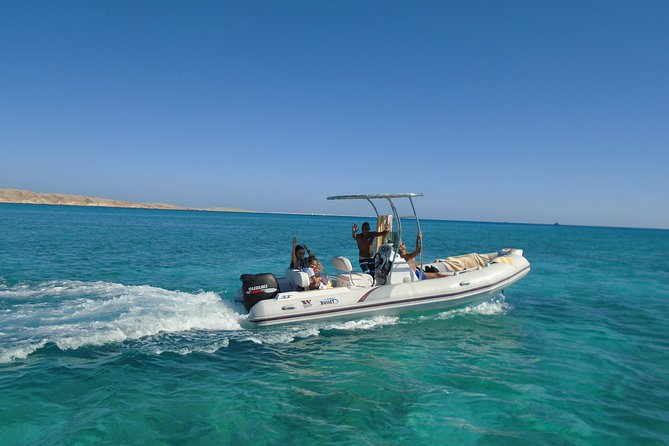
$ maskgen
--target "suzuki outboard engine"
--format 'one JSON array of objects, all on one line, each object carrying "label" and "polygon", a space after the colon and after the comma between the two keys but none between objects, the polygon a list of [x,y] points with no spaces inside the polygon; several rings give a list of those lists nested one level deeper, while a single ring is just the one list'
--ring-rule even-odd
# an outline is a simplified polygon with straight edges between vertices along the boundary
[{"label": "suzuki outboard engine", "polygon": [[375,281],[376,285],[384,285],[386,282],[392,266],[392,244],[383,244],[379,249],[375,257]]},{"label": "suzuki outboard engine", "polygon": [[242,283],[243,304],[248,311],[259,301],[273,298],[279,293],[279,284],[273,273],[262,273],[260,274],[244,274],[239,277]]}]

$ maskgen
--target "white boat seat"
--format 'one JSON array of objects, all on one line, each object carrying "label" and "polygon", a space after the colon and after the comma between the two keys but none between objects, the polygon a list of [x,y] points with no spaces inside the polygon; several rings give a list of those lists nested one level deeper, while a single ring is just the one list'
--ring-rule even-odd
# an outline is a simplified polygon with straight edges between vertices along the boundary
[{"label": "white boat seat", "polygon": [[348,273],[351,273],[353,270],[352,265],[349,259],[345,257],[341,256],[335,256],[337,257],[333,257],[332,262],[335,269],[341,271]]},{"label": "white boat seat", "polygon": [[367,288],[373,286],[373,279],[371,275],[363,273],[353,272],[352,264],[348,258],[341,256],[337,256],[332,259],[333,266],[337,270],[345,273],[338,276],[339,282],[344,286],[363,287]]},{"label": "white boat seat", "polygon": [[308,274],[300,270],[296,269],[288,269],[285,273],[286,278],[290,284],[291,290],[301,290],[309,287],[310,283]]}]

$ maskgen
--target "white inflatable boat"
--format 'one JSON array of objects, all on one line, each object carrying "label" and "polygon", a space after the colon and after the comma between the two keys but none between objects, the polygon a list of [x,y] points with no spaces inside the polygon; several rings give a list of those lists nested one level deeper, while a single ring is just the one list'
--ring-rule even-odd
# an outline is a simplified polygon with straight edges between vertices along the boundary
[{"label": "white inflatable boat", "polygon": [[[354,271],[351,261],[344,257],[334,257],[331,262],[338,275],[328,278],[327,289],[308,290],[309,278],[305,272],[297,270],[287,270],[282,278],[270,273],[241,275],[242,287],[239,296],[249,312],[248,320],[255,325],[268,325],[339,318],[350,319],[378,314],[396,315],[405,312],[420,312],[454,307],[487,300],[498,294],[528,274],[530,266],[521,249],[502,249],[496,252],[481,254],[476,253],[439,259],[425,263],[416,258],[418,268],[424,271],[440,272],[429,276],[439,276],[426,280],[420,280],[424,275],[415,271],[416,267],[404,260],[394,248],[402,239],[402,219],[413,219],[420,233],[420,222],[416,215],[413,199],[423,194],[405,194],[328,196],[328,200],[351,199],[364,199],[369,201],[377,215],[377,222],[380,228],[396,223],[397,230],[379,238],[377,247],[375,276]],[[407,217],[398,215],[395,199],[409,199],[413,214]],[[380,215],[373,200],[387,201],[392,211],[391,215]]]}]

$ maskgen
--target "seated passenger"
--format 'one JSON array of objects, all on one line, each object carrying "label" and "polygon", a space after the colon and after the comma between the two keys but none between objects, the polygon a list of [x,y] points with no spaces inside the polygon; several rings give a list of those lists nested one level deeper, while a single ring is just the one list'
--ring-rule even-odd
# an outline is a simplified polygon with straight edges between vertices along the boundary
[{"label": "seated passenger", "polygon": [[322,266],[315,256],[310,256],[308,260],[308,267],[303,269],[304,273],[305,271],[309,277],[310,281],[309,289],[323,289],[327,288],[327,278],[321,274],[322,270]]},{"label": "seated passenger", "polygon": [[320,277],[321,281],[321,282],[324,286],[324,288],[330,288],[331,286],[328,276],[323,273],[323,265],[316,258],[316,268],[314,268],[316,275]]},{"label": "seated passenger", "polygon": [[300,245],[297,244],[297,239],[293,237],[292,243],[291,262],[289,268],[292,269],[303,269],[308,267],[308,259],[305,255],[305,251],[311,257],[311,252],[306,244]]},{"label": "seated passenger", "polygon": [[423,280],[444,277],[448,275],[437,272],[428,272],[421,269],[417,267],[416,263],[415,258],[421,251],[422,232],[418,232],[416,239],[416,247],[414,251],[410,253],[407,253],[407,249],[405,244],[402,241],[399,246],[399,253],[401,257],[407,261],[407,263],[418,279]]}]

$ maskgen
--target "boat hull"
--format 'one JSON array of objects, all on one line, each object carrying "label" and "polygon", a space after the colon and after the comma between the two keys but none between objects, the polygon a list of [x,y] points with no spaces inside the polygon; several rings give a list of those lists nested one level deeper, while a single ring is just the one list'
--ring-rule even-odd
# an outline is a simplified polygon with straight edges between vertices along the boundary
[{"label": "boat hull", "polygon": [[249,321],[255,325],[261,326],[331,319],[349,319],[379,315],[396,315],[413,312],[426,312],[456,307],[487,300],[493,297],[528,274],[530,270],[530,264],[522,255],[512,254],[505,256],[507,261],[494,263],[482,268],[461,272],[445,277],[427,280],[363,288],[347,287],[288,293],[281,294],[275,298],[259,302],[249,311]]}]

